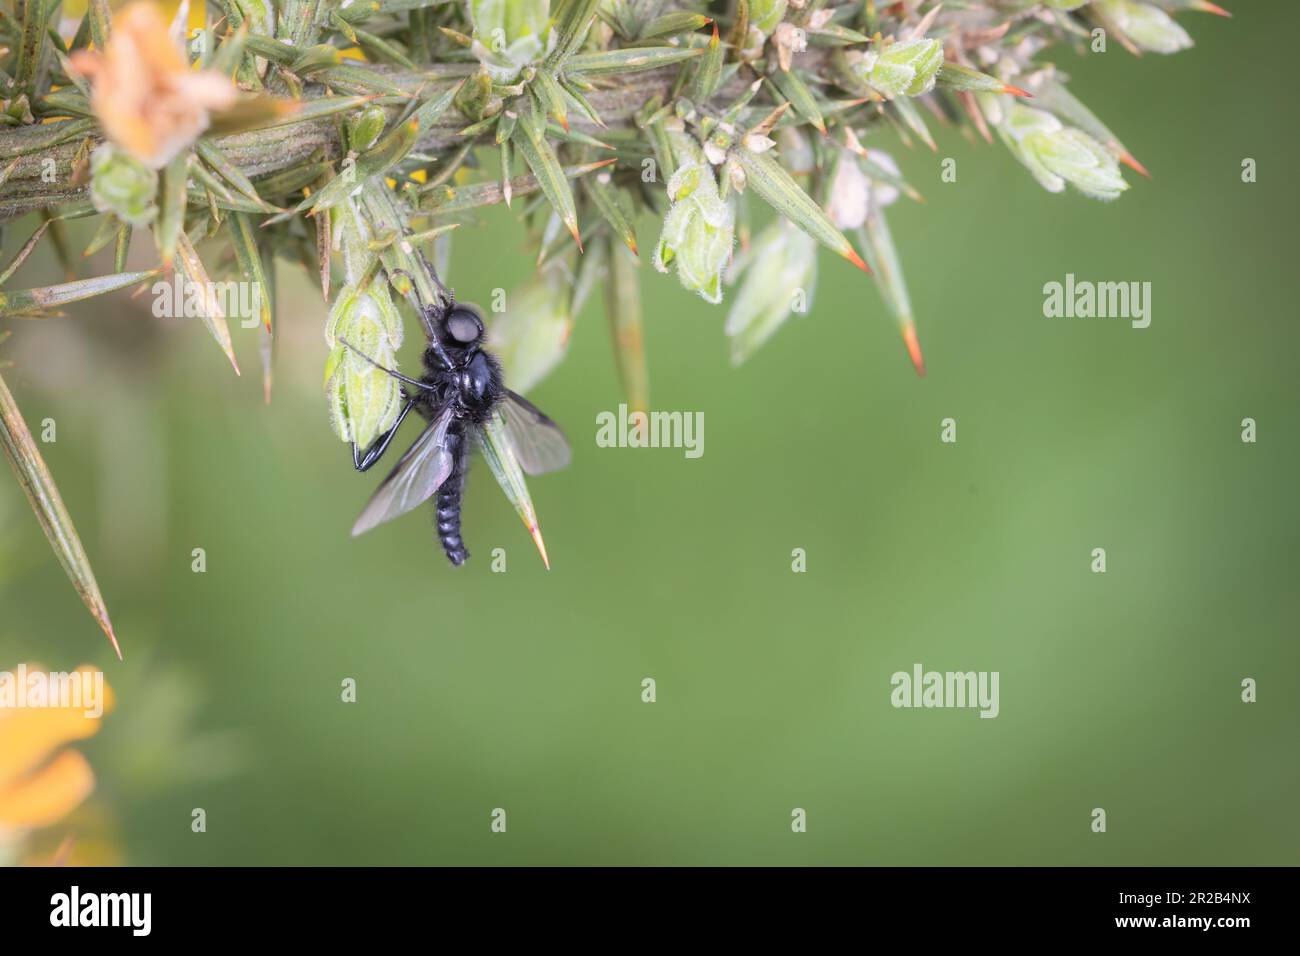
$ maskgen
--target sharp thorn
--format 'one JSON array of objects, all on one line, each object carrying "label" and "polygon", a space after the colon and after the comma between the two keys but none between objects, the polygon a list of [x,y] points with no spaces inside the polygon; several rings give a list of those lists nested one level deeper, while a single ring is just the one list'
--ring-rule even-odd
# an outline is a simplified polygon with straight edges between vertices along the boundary
[{"label": "sharp thorn", "polygon": [[871,270],[854,249],[850,246],[848,250],[842,253],[843,257],[869,275],[873,274]]},{"label": "sharp thorn", "polygon": [[903,338],[913,365],[919,377],[924,377],[926,373],[924,361],[919,341],[914,324],[910,322],[902,328]]}]

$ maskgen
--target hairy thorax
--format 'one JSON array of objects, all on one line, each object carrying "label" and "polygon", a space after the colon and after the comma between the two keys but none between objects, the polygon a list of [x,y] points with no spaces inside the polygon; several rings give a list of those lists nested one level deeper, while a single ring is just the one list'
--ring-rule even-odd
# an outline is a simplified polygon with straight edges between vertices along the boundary
[{"label": "hairy thorax", "polygon": [[468,353],[457,350],[448,350],[455,366],[451,369],[439,368],[435,357],[427,356],[431,369],[423,379],[437,389],[430,396],[436,405],[443,408],[450,402],[458,419],[481,425],[486,424],[491,418],[495,407],[503,395],[504,387],[499,363],[487,352],[476,349]]}]

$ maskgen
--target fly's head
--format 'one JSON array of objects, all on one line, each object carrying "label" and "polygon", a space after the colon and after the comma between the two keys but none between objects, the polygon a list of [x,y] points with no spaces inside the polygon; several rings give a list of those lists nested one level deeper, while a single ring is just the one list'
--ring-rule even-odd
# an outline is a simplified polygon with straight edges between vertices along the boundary
[{"label": "fly's head", "polygon": [[484,325],[476,310],[471,307],[457,304],[447,311],[442,320],[440,333],[447,347],[460,349],[469,352],[477,350],[481,344],[485,334]]},{"label": "fly's head", "polygon": [[426,365],[433,370],[457,371],[465,368],[470,360],[479,352],[485,336],[484,325],[476,310],[471,307],[453,302],[448,307],[426,315],[430,338],[425,357]]}]

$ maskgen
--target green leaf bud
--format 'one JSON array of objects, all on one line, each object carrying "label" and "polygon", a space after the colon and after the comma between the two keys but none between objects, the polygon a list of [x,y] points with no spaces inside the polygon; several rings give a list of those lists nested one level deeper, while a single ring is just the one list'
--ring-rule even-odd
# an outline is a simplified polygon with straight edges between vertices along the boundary
[{"label": "green leaf bud", "polygon": [[944,61],[942,45],[938,40],[922,38],[892,43],[879,52],[868,52],[859,63],[859,77],[887,99],[903,96],[917,96],[928,92],[934,87],[937,74]]},{"label": "green leaf bud", "polygon": [[159,212],[155,202],[158,184],[157,173],[136,159],[106,143],[94,150],[91,157],[91,199],[95,208],[101,212],[111,212],[124,222],[134,226],[143,226],[153,221]]}]

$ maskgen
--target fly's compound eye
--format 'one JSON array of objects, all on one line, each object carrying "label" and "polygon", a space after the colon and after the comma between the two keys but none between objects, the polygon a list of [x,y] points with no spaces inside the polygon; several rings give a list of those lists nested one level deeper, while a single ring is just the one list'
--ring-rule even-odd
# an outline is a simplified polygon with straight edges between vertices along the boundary
[{"label": "fly's compound eye", "polygon": [[482,338],[484,330],[482,322],[474,312],[464,307],[457,307],[447,317],[445,323],[447,332],[450,338],[461,345],[472,345]]}]

